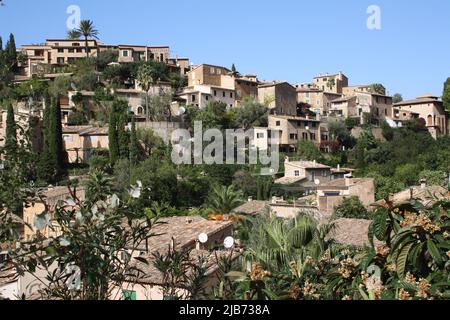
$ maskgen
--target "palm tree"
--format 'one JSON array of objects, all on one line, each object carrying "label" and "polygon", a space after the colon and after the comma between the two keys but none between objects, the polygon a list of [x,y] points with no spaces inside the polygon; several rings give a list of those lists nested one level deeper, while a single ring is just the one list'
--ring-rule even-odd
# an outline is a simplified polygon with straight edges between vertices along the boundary
[{"label": "palm tree", "polygon": [[315,219],[308,215],[304,214],[299,214],[296,218],[288,220],[284,220],[277,217],[269,209],[263,215],[253,220],[252,232],[249,234],[247,258],[252,261],[258,262],[265,268],[271,271],[280,270],[289,268],[291,262],[294,261],[303,264],[308,255],[314,259],[318,260],[330,246],[330,242],[326,240],[327,235],[332,231],[334,225],[320,225]]},{"label": "palm tree", "polygon": [[99,201],[105,201],[110,193],[111,195],[112,185],[112,179],[105,174],[104,172],[95,170],[89,173],[89,177],[85,184],[86,192],[86,198],[89,203],[93,204]]},{"label": "palm tree", "polygon": [[69,30],[67,34],[67,38],[70,40],[80,40],[78,39],[82,36],[81,35],[78,31],[74,30]]},{"label": "palm tree", "polygon": [[137,73],[136,79],[142,89],[145,93],[146,115],[146,120],[149,121],[149,99],[148,92],[153,84],[154,83],[153,74],[152,68],[147,64],[143,64],[145,65],[140,66]]},{"label": "palm tree", "polygon": [[81,35],[79,36],[83,36],[85,40],[85,45],[86,53],[87,57],[89,57],[89,53],[88,38],[91,38],[98,39],[99,32],[95,27],[93,21],[89,20],[81,20],[79,28],[73,30]]},{"label": "palm tree", "polygon": [[242,202],[243,195],[241,191],[236,191],[233,186],[215,186],[212,190],[209,196],[208,203],[211,209],[215,210],[215,212],[222,214],[231,214],[232,210],[239,206]]}]

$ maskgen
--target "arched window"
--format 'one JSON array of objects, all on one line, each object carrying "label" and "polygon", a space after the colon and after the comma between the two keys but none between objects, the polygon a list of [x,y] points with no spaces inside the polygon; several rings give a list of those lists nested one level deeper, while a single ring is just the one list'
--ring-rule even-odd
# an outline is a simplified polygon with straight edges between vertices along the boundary
[{"label": "arched window", "polygon": [[433,126],[433,119],[432,115],[428,115],[427,120],[427,126]]},{"label": "arched window", "polygon": [[137,109],[137,115],[142,115],[143,113],[143,108],[139,106]]}]

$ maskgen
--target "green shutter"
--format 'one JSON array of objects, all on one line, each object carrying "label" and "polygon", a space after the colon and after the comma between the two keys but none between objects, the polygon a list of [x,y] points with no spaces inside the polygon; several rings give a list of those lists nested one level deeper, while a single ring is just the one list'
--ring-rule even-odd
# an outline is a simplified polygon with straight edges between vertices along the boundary
[{"label": "green shutter", "polygon": [[124,290],[123,291],[123,300],[129,300],[133,301],[137,300],[137,296],[136,291]]}]

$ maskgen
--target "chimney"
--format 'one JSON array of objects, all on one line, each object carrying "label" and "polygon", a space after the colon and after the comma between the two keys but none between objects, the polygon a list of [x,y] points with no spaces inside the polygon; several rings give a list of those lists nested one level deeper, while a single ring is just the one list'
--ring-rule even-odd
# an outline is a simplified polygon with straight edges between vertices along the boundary
[{"label": "chimney", "polygon": [[171,250],[175,250],[176,242],[174,237],[172,237],[170,245]]},{"label": "chimney", "polygon": [[317,164],[317,161],[315,159],[313,162],[314,166],[318,165]]},{"label": "chimney", "polygon": [[427,185],[427,180],[425,179],[421,179],[420,182],[421,185],[420,186],[422,190],[425,189],[426,189]]},{"label": "chimney", "polygon": [[337,165],[337,170],[340,171],[340,164]]}]

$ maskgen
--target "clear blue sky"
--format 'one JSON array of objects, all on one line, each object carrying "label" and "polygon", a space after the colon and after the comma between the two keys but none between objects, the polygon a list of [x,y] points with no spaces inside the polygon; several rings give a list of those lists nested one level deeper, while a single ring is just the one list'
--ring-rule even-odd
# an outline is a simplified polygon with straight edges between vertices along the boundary
[{"label": "clear blue sky", "polygon": [[[443,83],[450,74],[450,1],[446,0],[369,0],[323,0],[319,1],[287,0],[266,1],[244,0],[210,1],[190,0],[153,1],[145,0],[112,1],[106,0],[3,0],[7,4],[0,8],[0,35],[5,39],[10,32],[15,33],[17,45],[42,42],[47,38],[64,37],[66,33],[67,7],[72,4],[80,5],[82,19],[92,19],[101,33],[101,42],[115,44],[170,45],[173,55],[187,56],[195,63],[208,63],[229,66],[234,62],[241,73],[257,73],[261,79],[270,80],[274,79],[287,80],[294,83],[311,81],[312,77],[320,73],[344,71],[353,85],[377,82],[385,84],[391,94],[401,92],[406,99],[430,92],[441,96]],[[381,8],[382,30],[371,30],[366,27],[367,7],[374,4]]]}]

